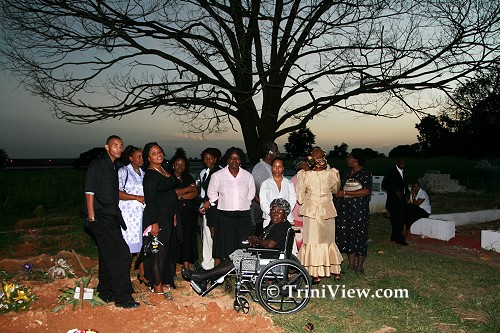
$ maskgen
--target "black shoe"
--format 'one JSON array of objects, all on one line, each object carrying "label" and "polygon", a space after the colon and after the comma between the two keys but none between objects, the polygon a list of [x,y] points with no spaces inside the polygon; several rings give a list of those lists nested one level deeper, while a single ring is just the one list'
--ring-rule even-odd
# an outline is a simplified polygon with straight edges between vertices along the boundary
[{"label": "black shoe", "polygon": [[192,279],[192,271],[184,267],[182,267],[181,272],[182,277],[186,280],[189,281],[193,280]]},{"label": "black shoe", "polygon": [[127,308],[136,308],[140,306],[140,303],[137,302],[132,299],[133,300],[123,301],[125,302],[117,301],[116,300],[115,305],[116,307]]},{"label": "black shoe", "polygon": [[202,272],[206,270],[200,265],[199,261],[195,261],[194,266],[194,270],[198,272]]},{"label": "black shoe", "polygon": [[404,240],[398,240],[393,242],[397,243],[396,244],[404,246],[408,246],[409,244]]}]

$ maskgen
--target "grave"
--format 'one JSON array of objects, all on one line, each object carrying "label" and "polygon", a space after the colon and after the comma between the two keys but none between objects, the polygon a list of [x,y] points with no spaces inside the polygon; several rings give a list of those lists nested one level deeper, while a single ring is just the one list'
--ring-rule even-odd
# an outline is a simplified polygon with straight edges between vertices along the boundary
[{"label": "grave", "polygon": [[382,190],[381,184],[384,176],[372,176],[372,192],[369,204],[370,212],[374,213],[377,212],[385,212],[385,205],[387,196],[386,192]]},{"label": "grave", "polygon": [[433,219],[450,221],[454,221],[456,226],[460,226],[465,225],[493,221],[500,219],[500,209],[491,209],[487,210],[482,210],[478,211],[457,213],[443,214],[431,214],[429,218]]},{"label": "grave", "polygon": [[465,187],[459,184],[458,180],[451,179],[450,174],[441,174],[440,171],[428,171],[423,177],[419,179],[422,188],[423,188],[427,191],[438,193],[460,192],[465,190]]},{"label": "grave", "polygon": [[486,250],[492,250],[500,253],[500,231],[492,230],[482,230],[481,233],[481,248],[485,249]]},{"label": "grave", "polygon": [[421,218],[412,224],[410,231],[413,234],[419,235],[440,240],[447,241],[454,237],[455,237],[455,222],[452,221],[438,220],[430,218]]}]

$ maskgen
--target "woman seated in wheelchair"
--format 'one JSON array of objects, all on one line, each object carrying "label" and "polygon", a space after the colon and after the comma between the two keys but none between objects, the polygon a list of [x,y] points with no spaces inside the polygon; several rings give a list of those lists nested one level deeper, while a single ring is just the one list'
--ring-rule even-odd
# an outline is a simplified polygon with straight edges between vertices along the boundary
[{"label": "woman seated in wheelchair", "polygon": [[[278,198],[272,201],[270,205],[270,213],[271,223],[265,228],[262,237],[249,236],[248,243],[250,247],[269,249],[278,249],[281,251],[285,251],[285,245],[287,232],[291,225],[286,219],[291,210],[290,204],[286,199]],[[242,258],[245,266],[246,261],[253,264],[255,268],[256,256],[242,249],[238,249],[230,255],[230,258],[223,261],[217,266],[210,270],[194,271],[184,268],[182,270],[182,276],[187,280],[197,285],[201,291],[205,291],[207,286],[207,281],[213,281],[232,271],[236,267],[239,269]],[[244,260],[248,258],[254,258],[254,260]]]}]

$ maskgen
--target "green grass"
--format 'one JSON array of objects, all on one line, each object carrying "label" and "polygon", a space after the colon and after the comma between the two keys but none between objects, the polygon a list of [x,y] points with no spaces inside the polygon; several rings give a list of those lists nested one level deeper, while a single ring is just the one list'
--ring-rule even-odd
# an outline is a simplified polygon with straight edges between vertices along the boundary
[{"label": "green grass", "polygon": [[[37,217],[43,217],[66,216],[72,227],[67,235],[67,240],[74,245],[70,250],[74,249],[85,255],[98,255],[92,240],[85,232],[83,228],[84,181],[85,177],[85,171],[66,169],[34,169],[32,170],[0,170],[0,249],[10,249],[19,239],[19,233],[10,232],[15,223],[22,219]],[[44,247],[51,244],[39,244]]]},{"label": "green grass", "polygon": [[408,299],[344,298],[312,299],[306,308],[299,313],[285,316],[273,315],[275,322],[287,332],[301,332],[305,324],[312,322],[315,327],[314,332],[371,332],[381,328],[385,325],[396,328],[397,332],[440,332],[437,327],[448,327],[444,332],[459,332],[461,328],[467,332],[496,332],[500,330],[499,320],[500,316],[498,290],[500,283],[500,271],[482,262],[471,262],[417,251],[412,246],[406,247],[396,246],[387,241],[390,230],[389,221],[376,214],[371,220],[369,252],[366,263],[366,274],[360,277],[351,273],[344,274],[340,283],[331,279],[323,279],[321,285],[345,286],[339,288],[400,289],[407,289],[409,294]]}]

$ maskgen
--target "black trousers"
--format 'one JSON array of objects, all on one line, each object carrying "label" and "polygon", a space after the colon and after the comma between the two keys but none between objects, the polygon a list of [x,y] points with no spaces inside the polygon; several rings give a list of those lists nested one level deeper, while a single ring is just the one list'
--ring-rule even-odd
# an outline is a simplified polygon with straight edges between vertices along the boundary
[{"label": "black trousers", "polygon": [[255,224],[254,229],[254,234],[258,237],[262,236],[263,230],[263,221],[264,223],[263,213],[260,207],[260,206],[261,205],[254,201],[252,201],[251,208]]},{"label": "black trousers", "polygon": [[99,252],[99,283],[97,287],[100,296],[107,297],[114,296],[115,300],[121,302],[126,302],[132,300],[131,292],[133,291],[130,278],[130,267],[131,261],[129,248],[122,235],[118,217],[112,216],[100,216],[96,215],[96,221],[91,223],[89,228],[95,237]]},{"label": "black trousers", "polygon": [[403,228],[406,218],[406,203],[404,201],[396,203],[392,206],[388,210],[390,214],[390,221],[392,229],[391,237],[391,241],[399,242],[401,241],[405,241],[405,237],[403,235]]},{"label": "black trousers", "polygon": [[412,224],[421,218],[427,218],[431,215],[428,213],[423,209],[418,206],[411,204],[407,204],[406,209],[406,216],[405,225],[409,228],[410,228]]}]

